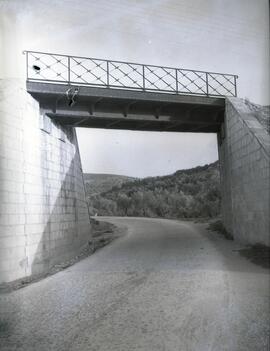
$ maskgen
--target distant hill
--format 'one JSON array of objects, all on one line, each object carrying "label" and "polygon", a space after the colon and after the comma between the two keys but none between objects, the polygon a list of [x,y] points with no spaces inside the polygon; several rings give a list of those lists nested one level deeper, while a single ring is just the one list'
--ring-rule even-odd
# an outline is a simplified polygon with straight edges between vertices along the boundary
[{"label": "distant hill", "polygon": [[[219,164],[216,162],[211,164],[190,169],[184,170],[180,170],[171,175],[139,179],[120,176],[115,176],[115,181],[112,174],[109,178],[111,183],[102,182],[102,178],[93,183],[98,190],[105,189],[98,193],[96,190],[91,189],[91,182],[88,182],[88,196],[89,206],[91,214],[125,216],[139,216],[152,217],[175,218],[214,217],[220,213],[220,191]],[[101,175],[96,175],[97,179]]]},{"label": "distant hill", "polygon": [[118,188],[122,186],[125,182],[131,182],[137,178],[135,178],[130,177],[121,175],[105,174],[84,173],[84,179],[86,190],[88,196],[99,195],[97,194],[103,193],[110,190],[114,187]]}]

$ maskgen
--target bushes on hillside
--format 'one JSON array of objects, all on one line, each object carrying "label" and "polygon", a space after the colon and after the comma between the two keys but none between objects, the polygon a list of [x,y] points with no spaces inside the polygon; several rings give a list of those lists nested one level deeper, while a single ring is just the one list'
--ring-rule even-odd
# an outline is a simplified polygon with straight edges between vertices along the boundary
[{"label": "bushes on hillside", "polygon": [[220,192],[219,173],[218,162],[213,164],[188,170],[178,171],[172,175],[161,177],[150,177],[125,183],[119,187],[114,187],[110,190],[100,194],[89,197],[89,206],[92,214],[97,213],[101,215],[130,216],[177,218],[206,217],[216,217],[220,212]]}]

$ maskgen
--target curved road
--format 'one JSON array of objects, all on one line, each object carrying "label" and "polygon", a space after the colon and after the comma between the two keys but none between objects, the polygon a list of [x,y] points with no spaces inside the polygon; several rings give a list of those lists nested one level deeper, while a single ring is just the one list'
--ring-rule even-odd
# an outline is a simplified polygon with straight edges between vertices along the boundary
[{"label": "curved road", "polygon": [[204,230],[207,225],[161,219],[121,218],[108,218],[102,219],[128,228],[128,234],[71,267],[48,278],[8,294],[1,295],[0,315],[0,351],[12,350],[35,351],[136,351],[269,351],[269,271],[253,264],[238,254],[237,249],[241,247],[233,242],[225,240],[217,234]]}]

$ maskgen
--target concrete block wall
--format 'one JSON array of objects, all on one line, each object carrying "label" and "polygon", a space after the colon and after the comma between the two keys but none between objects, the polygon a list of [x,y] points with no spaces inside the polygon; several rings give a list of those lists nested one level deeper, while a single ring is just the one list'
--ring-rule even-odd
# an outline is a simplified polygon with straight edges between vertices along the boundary
[{"label": "concrete block wall", "polygon": [[226,108],[225,123],[219,136],[219,153],[221,172],[222,208],[223,221],[226,228],[234,237],[238,241],[248,244],[253,244],[260,243],[270,246],[270,218],[269,214],[270,198],[270,137],[265,128],[258,120],[248,105],[243,100],[235,98],[231,98],[226,100]]},{"label": "concrete block wall", "polygon": [[11,79],[2,79],[0,83],[0,283],[11,281],[31,275],[45,272],[54,264],[73,258],[91,238],[90,222],[85,197],[82,170],[75,129],[62,127],[54,124],[50,119],[40,114],[39,105],[25,90],[25,80]]}]

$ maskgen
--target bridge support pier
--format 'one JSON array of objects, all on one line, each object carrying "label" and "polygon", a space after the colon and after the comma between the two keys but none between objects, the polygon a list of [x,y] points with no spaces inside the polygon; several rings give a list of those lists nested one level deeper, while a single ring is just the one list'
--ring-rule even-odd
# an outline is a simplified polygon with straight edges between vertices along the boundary
[{"label": "bridge support pier", "polygon": [[228,98],[226,102],[225,121],[218,136],[220,166],[221,170],[222,212],[223,221],[227,231],[233,235],[235,239],[248,244],[254,244],[258,243],[270,246],[270,218],[269,214],[270,198],[270,138],[265,129],[256,117],[256,112],[251,110],[249,106],[242,100],[237,98]]},{"label": "bridge support pier", "polygon": [[77,141],[75,128],[59,126],[47,117],[40,114],[39,104],[26,91],[24,80],[12,79],[2,79],[0,89],[1,96],[0,105],[0,198],[0,283],[11,281],[31,275],[44,273],[53,265],[76,256],[91,238],[90,221],[85,196],[81,164]]}]

